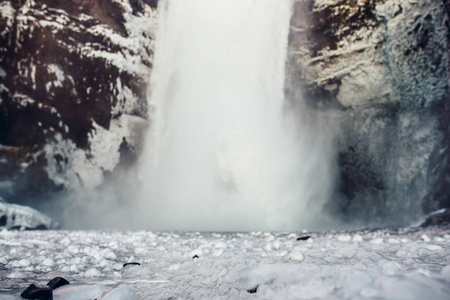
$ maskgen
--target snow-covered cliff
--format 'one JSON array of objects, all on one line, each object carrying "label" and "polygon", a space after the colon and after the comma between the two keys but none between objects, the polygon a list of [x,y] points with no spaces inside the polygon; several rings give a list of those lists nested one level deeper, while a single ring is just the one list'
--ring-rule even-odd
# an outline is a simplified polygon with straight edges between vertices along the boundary
[{"label": "snow-covered cliff", "polygon": [[111,172],[125,159],[138,152],[136,141],[140,139],[140,133],[146,125],[147,105],[146,97],[153,57],[153,44],[156,21],[156,0],[109,0],[89,1],[81,0],[65,1],[43,0],[5,0],[0,4],[0,194],[9,201],[25,202],[62,188],[80,185],[95,186],[101,182],[106,172]]},{"label": "snow-covered cliff", "polygon": [[446,1],[426,0],[345,0],[335,1],[323,0],[307,1],[299,0],[294,7],[294,15],[291,22],[287,91],[292,102],[303,96],[313,110],[319,111],[318,116],[330,119],[339,129],[336,138],[338,173],[337,192],[327,207],[333,212],[342,211],[347,219],[358,219],[362,222],[381,222],[388,218],[395,222],[404,220],[430,210],[450,205],[448,171],[449,144],[448,134],[449,84],[448,80],[449,50],[449,5]]}]

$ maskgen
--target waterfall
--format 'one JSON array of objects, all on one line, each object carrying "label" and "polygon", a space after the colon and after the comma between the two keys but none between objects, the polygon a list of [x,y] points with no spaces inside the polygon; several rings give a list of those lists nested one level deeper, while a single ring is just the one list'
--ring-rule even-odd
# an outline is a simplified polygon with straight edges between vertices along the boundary
[{"label": "waterfall", "polygon": [[292,1],[288,0],[166,0],[159,3],[159,27],[156,40],[154,68],[152,73],[149,106],[151,124],[146,139],[146,147],[140,163],[140,177],[144,185],[139,209],[144,214],[148,229],[181,230],[299,230],[316,219],[322,206],[329,196],[331,183],[326,173],[330,172],[323,143],[300,113],[288,108],[284,100],[285,66]]}]

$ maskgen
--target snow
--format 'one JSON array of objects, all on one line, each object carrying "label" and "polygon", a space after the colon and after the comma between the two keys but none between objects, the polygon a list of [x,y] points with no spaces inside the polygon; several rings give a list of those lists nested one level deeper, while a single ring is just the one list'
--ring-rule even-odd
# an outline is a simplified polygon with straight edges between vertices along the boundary
[{"label": "snow", "polygon": [[90,268],[92,269],[87,270],[84,275],[86,277],[99,277],[103,275],[99,270],[95,268]]},{"label": "snow", "polygon": [[15,93],[13,96],[15,102],[24,107],[31,105],[35,103],[35,100],[31,99],[31,98],[24,94],[19,93]]},{"label": "snow", "polygon": [[121,285],[118,287],[113,289],[106,294],[100,299],[102,300],[130,300],[137,299],[137,297],[131,289],[126,285]]},{"label": "snow", "polygon": [[10,27],[13,25],[14,15],[14,8],[12,7],[10,2],[5,2],[7,1],[0,3],[0,12],[1,18],[6,19],[7,19],[6,27]]},{"label": "snow", "polygon": [[288,256],[289,260],[291,260],[300,262],[304,260],[305,258],[302,252],[298,250],[295,250],[291,252]]},{"label": "snow", "polygon": [[[56,134],[54,140],[46,145],[44,149],[48,164],[46,170],[52,180],[57,184],[63,184],[70,190],[80,190],[81,186],[84,188],[92,188],[100,185],[103,181],[105,171],[112,171],[116,167],[120,160],[120,147],[125,137],[128,143],[133,147],[137,145],[139,141],[140,131],[147,125],[146,121],[138,117],[124,114],[116,119],[111,120],[109,129],[107,130],[93,121],[93,129],[89,135],[89,143],[92,147],[88,150],[79,149],[72,141],[63,139],[60,134]],[[61,165],[54,158],[57,154],[68,159],[67,164]]]},{"label": "snow", "polygon": [[98,299],[102,296],[103,292],[103,287],[97,284],[95,285],[70,285],[64,286],[54,290],[53,295],[53,300],[87,300]]},{"label": "snow", "polygon": [[[30,284],[43,285],[57,275],[66,278],[71,284],[55,290],[55,299],[113,299],[212,298],[311,299],[315,298],[338,299],[448,299],[450,295],[450,227],[431,227],[394,230],[308,232],[311,237],[308,241],[296,240],[307,233],[224,233],[121,231],[0,231],[0,299],[7,295],[18,295]],[[122,267],[124,263],[140,263],[127,265]],[[423,240],[426,235],[430,241]]]},{"label": "snow", "polygon": [[[11,204],[0,201],[0,218],[4,219],[4,224],[0,225],[0,229],[9,229],[14,227],[21,228],[31,228],[29,229],[37,228],[40,226],[49,229],[56,229],[59,225],[43,214],[29,207],[15,204]],[[9,241],[3,241],[7,243],[11,241]],[[0,241],[1,246],[2,241]]]},{"label": "snow", "polygon": [[48,64],[47,67],[49,74],[54,74],[56,78],[56,80],[49,82],[48,82],[46,86],[48,92],[52,86],[55,87],[61,87],[63,86],[63,82],[65,78],[65,74],[64,73],[58,65],[52,64]]},{"label": "snow", "polygon": [[41,263],[44,265],[49,267],[53,267],[54,266],[54,262],[51,258],[47,258]]},{"label": "snow", "polygon": [[[80,52],[87,57],[96,57],[105,59],[111,64],[117,67],[121,70],[126,70],[131,73],[143,76],[149,76],[149,68],[143,61],[147,61],[152,62],[152,54],[147,53],[146,49],[153,48],[152,41],[147,37],[153,37],[156,27],[156,12],[146,5],[144,13],[138,16],[133,16],[131,7],[127,7],[125,3],[121,3],[126,11],[123,16],[125,19],[125,26],[129,37],[124,37],[102,24],[93,26],[87,29],[88,32],[96,36],[105,37],[109,38],[111,44],[119,46],[124,50],[116,53],[102,50],[94,50],[89,45],[81,48]],[[82,19],[87,19],[88,17],[82,15]],[[139,56],[134,54],[139,52]]]},{"label": "snow", "polygon": [[27,277],[22,273],[14,271],[15,272],[12,272],[6,276],[7,278],[12,279],[19,279]]},{"label": "snow", "polygon": [[20,298],[10,295],[0,295],[0,300],[16,300],[20,299]]}]

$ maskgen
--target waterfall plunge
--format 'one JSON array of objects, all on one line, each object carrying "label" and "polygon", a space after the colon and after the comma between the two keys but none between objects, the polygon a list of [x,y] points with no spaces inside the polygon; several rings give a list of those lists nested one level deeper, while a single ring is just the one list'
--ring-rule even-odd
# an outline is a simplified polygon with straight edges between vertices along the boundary
[{"label": "waterfall plunge", "polygon": [[292,230],[304,228],[316,219],[323,204],[329,196],[331,184],[329,162],[324,144],[300,113],[286,109],[283,92],[289,24],[292,2],[268,0],[167,0],[160,3],[159,31],[157,37],[149,106],[151,123],[141,164],[140,175],[144,185],[139,211],[145,214],[146,226],[151,229],[176,230],[216,230],[225,231],[248,230]]}]

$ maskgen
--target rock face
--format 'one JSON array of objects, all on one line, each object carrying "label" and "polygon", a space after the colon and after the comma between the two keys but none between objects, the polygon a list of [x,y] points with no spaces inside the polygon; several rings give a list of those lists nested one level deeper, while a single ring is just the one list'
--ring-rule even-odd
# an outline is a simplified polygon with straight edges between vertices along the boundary
[{"label": "rock face", "polygon": [[340,130],[336,137],[338,180],[335,195],[326,208],[332,212],[344,212],[344,219],[358,220],[362,223],[383,222],[387,219],[400,222],[438,208],[450,206],[449,183],[449,86],[450,54],[448,45],[449,37],[449,5],[447,1],[415,0],[342,0],[338,1],[318,0],[300,0],[295,3],[290,35],[287,87],[287,94],[293,102],[302,96],[311,110],[318,112],[318,116],[332,115]]},{"label": "rock face", "polygon": [[4,0],[0,4],[0,195],[9,201],[26,203],[47,193],[75,185],[97,185],[101,182],[105,172],[111,172],[125,159],[138,152],[137,143],[140,131],[146,126],[147,103],[146,96],[153,56],[154,29],[156,22],[156,0],[106,0],[92,1],[80,0],[66,1],[44,0]]}]

